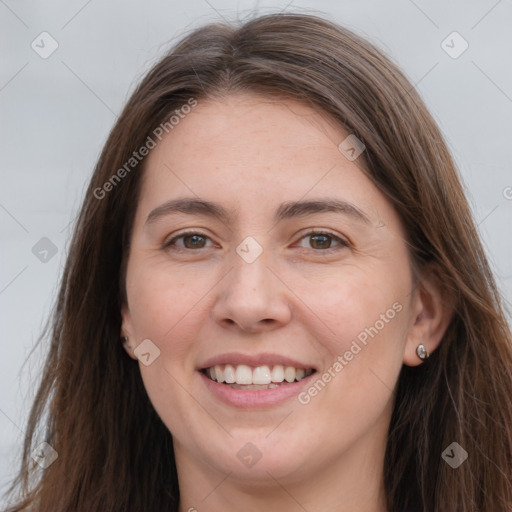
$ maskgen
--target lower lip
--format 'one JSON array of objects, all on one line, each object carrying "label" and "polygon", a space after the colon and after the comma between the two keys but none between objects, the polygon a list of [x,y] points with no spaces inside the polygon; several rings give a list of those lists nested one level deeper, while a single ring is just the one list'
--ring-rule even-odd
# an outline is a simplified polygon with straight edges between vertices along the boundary
[{"label": "lower lip", "polygon": [[303,388],[307,386],[315,373],[297,382],[281,385],[275,388],[260,390],[243,390],[231,388],[230,386],[213,381],[201,372],[199,373],[210,392],[223,402],[231,406],[242,408],[270,407],[281,403],[299,394]]}]

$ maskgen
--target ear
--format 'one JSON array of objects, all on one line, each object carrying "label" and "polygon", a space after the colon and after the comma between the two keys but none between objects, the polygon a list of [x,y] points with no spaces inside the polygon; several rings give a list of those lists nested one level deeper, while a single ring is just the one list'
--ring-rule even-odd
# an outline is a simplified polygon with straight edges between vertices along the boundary
[{"label": "ear", "polygon": [[423,362],[416,353],[417,346],[423,344],[430,355],[438,348],[453,315],[453,303],[446,289],[441,283],[436,272],[431,269],[422,275],[412,293],[412,303],[411,323],[407,337],[403,360],[404,364],[415,367]]},{"label": "ear", "polygon": [[[121,311],[122,319],[121,338],[123,346],[129,356],[137,361],[137,358],[134,353],[134,349],[135,349],[137,345],[131,319],[131,315],[127,304],[123,304]],[[122,340],[126,336],[127,341]]]}]

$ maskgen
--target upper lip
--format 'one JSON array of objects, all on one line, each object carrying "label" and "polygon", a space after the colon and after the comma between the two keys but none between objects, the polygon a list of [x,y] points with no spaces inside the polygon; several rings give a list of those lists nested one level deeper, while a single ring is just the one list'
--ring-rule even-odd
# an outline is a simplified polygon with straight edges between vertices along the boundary
[{"label": "upper lip", "polygon": [[254,367],[266,365],[280,365],[306,369],[316,369],[312,364],[301,362],[283,355],[269,353],[255,354],[231,353],[224,353],[208,359],[199,366],[200,371],[217,365],[224,365],[228,364],[237,365],[243,364]]}]

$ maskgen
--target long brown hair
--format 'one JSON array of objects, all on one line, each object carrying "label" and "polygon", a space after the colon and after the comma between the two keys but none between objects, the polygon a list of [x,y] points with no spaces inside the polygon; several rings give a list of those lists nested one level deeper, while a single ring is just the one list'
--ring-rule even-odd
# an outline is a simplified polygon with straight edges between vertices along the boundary
[{"label": "long brown hair", "polygon": [[[9,492],[20,491],[12,511],[35,509],[39,512],[178,511],[179,491],[171,435],[150,404],[137,365],[125,354],[120,341],[122,304],[126,300],[124,283],[125,265],[145,161],[141,161],[108,187],[104,186],[169,115],[191,100],[244,91],[299,100],[330,115],[365,144],[364,170],[395,207],[406,230],[412,265],[435,273],[451,300],[454,316],[439,347],[425,363],[417,367],[404,366],[398,380],[385,457],[385,486],[389,511],[403,512],[414,506],[427,512],[499,512],[512,510],[512,342],[503,307],[458,176],[441,133],[414,88],[394,64],[375,47],[348,30],[317,17],[300,14],[281,14],[258,17],[240,26],[213,24],[191,32],[153,67],[132,95],[110,134],[94,172],[77,221],[52,318],[40,339],[49,338],[50,346],[42,378],[28,423],[21,469]],[[31,458],[32,450],[44,439],[58,452],[58,459],[42,471]],[[440,457],[453,441],[469,452],[468,460],[455,470]],[[35,439],[40,427],[45,429],[46,437]]]}]

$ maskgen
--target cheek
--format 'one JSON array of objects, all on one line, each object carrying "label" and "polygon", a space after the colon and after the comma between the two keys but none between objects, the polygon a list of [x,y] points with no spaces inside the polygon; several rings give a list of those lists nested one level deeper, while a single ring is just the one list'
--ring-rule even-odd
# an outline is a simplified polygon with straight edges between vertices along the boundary
[{"label": "cheek", "polygon": [[187,409],[190,405],[190,395],[186,390],[191,388],[191,382],[193,378],[198,347],[194,341],[198,339],[197,333],[207,313],[202,298],[212,286],[202,280],[196,280],[188,273],[172,271],[157,264],[151,265],[144,266],[134,264],[133,272],[127,280],[127,287],[131,318],[137,344],[148,338],[159,348],[159,356],[147,367],[139,361],[139,367],[147,394],[155,409],[171,432],[179,432],[182,427],[182,420],[178,421],[174,411]]},{"label": "cheek", "polygon": [[338,289],[333,293],[329,302],[331,310],[326,312],[335,320],[330,324],[337,336],[328,348],[332,358],[332,362],[320,378],[328,382],[329,391],[326,395],[326,401],[341,405],[364,418],[380,411],[389,401],[402,365],[407,319],[407,309],[398,287],[375,287],[375,280],[364,283],[357,280],[351,283],[345,283],[342,290]]},{"label": "cheek", "polygon": [[314,402],[320,416],[325,415],[325,422],[345,421],[348,409],[358,420],[345,427],[355,435],[358,429],[374,421],[390,404],[393,390],[403,363],[404,334],[407,320],[407,310],[403,297],[407,284],[384,278],[382,272],[354,268],[343,273],[339,279],[331,281],[331,285],[320,290],[310,286],[308,294],[313,304],[320,306],[317,319],[313,320],[318,327],[315,332],[325,332],[324,336],[317,338],[329,355],[324,368],[317,381],[301,397],[302,403]]},{"label": "cheek", "polygon": [[[318,328],[312,327],[318,334],[321,330],[325,335],[316,338],[330,355],[316,381],[300,396],[301,404],[306,404],[315,409],[315,417],[333,429],[343,421],[347,438],[354,437],[378,418],[391,407],[392,393],[402,365],[404,337],[407,313],[401,286],[386,283],[369,272],[364,275],[356,272],[341,279],[321,291],[310,289],[308,293],[311,303],[320,306],[310,318]],[[348,413],[351,419],[347,421]]]},{"label": "cheek", "polygon": [[[339,273],[331,274],[329,279],[303,282],[297,294],[311,309],[314,315],[309,315],[314,324],[318,325],[317,333],[323,333],[322,342],[333,358],[351,349],[353,342],[358,342],[364,349],[373,348],[379,353],[385,343],[390,349],[392,344],[398,344],[401,336],[397,335],[404,330],[405,309],[402,303],[406,284],[382,276],[386,274],[383,269],[361,268],[354,267],[340,269]],[[379,340],[379,346],[369,347],[372,340]],[[356,346],[354,352],[358,351]]]},{"label": "cheek", "polygon": [[208,291],[212,286],[207,279],[196,279],[188,272],[177,272],[175,268],[171,273],[168,268],[159,268],[159,264],[152,266],[138,267],[139,272],[133,272],[127,282],[127,286],[131,320],[137,343],[149,338],[158,348],[161,356],[150,366],[139,365],[148,391],[152,395],[169,392],[169,386],[174,387],[176,383],[171,376],[184,383],[191,378],[197,358],[199,330],[207,318]]},{"label": "cheek", "polygon": [[171,268],[167,265],[159,263],[152,264],[146,260],[139,263],[133,262],[133,272],[127,279],[128,296],[134,329],[141,335],[149,337],[149,332],[158,339],[163,341],[169,336],[171,332],[179,328],[180,320],[190,315],[198,302],[209,288],[208,283],[203,279],[194,278],[194,273],[187,269]]}]

